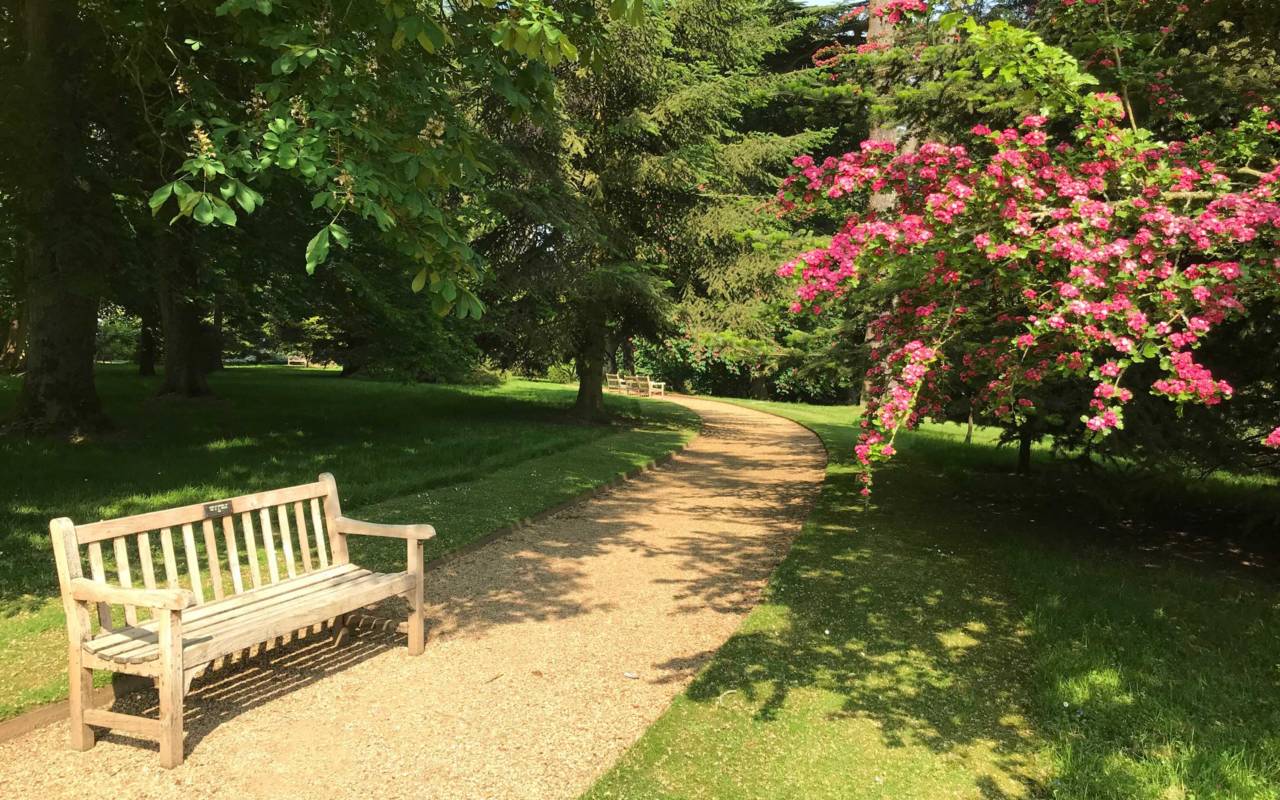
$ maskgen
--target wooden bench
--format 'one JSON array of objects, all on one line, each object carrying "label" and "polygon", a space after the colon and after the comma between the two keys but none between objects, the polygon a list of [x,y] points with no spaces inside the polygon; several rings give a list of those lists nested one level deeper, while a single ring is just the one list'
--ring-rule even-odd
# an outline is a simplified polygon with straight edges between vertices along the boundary
[{"label": "wooden bench", "polygon": [[306,356],[298,355],[291,355],[287,357],[286,364],[288,366],[301,366],[306,367],[310,365],[309,360]]},{"label": "wooden bench", "polygon": [[[172,769],[183,762],[183,700],[194,678],[220,659],[328,621],[345,630],[347,613],[398,594],[409,600],[408,647],[411,656],[424,651],[424,541],[436,535],[431,525],[379,525],[343,517],[334,478],[326,472],[316,482],[213,502],[80,525],[65,517],[51,521],[50,527],[69,638],[71,746],[82,751],[94,746],[93,726],[117,729],[159,741],[161,765]],[[159,691],[159,719],[89,707],[94,669],[154,677]],[[407,541],[407,570],[390,574],[372,572],[349,562],[348,535],[393,537]]]},{"label": "wooden bench", "polygon": [[628,380],[629,389],[636,394],[642,394],[646,396],[665,396],[665,383],[652,380],[649,376],[634,376]]},{"label": "wooden bench", "polygon": [[624,392],[628,389],[626,379],[621,374],[613,373],[605,373],[606,380],[605,391],[611,391]]}]

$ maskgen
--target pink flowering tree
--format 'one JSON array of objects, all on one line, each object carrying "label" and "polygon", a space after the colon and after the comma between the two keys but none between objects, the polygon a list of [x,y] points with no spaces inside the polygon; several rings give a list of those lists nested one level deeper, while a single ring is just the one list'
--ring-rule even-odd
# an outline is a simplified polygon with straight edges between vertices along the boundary
[{"label": "pink flowering tree", "polygon": [[[1139,391],[1179,404],[1216,405],[1230,399],[1234,389],[1196,356],[1199,346],[1219,327],[1280,296],[1280,166],[1280,126],[1270,108],[1259,106],[1235,129],[1186,141],[1160,141],[1127,116],[1131,104],[1115,94],[1080,92],[1076,103],[1058,103],[1052,116],[1033,114],[997,131],[977,124],[967,141],[908,145],[866,140],[856,151],[820,160],[802,156],[778,196],[782,212],[797,216],[834,214],[843,220],[830,240],[783,263],[778,273],[796,282],[795,312],[816,312],[838,303],[870,304],[882,309],[867,331],[872,356],[857,456],[868,495],[874,465],[892,456],[897,433],[942,410],[959,384],[994,418],[1015,426],[1042,413],[1044,386],[1064,379],[1088,388],[1078,410],[1079,429],[1087,439],[1100,439],[1125,426],[1125,412]],[[894,3],[901,24],[922,25],[929,15],[916,4]],[[1279,429],[1256,431],[1257,440],[1280,448]],[[887,211],[871,211],[870,197],[891,194],[893,201]],[[970,35],[988,30],[970,22]]]}]

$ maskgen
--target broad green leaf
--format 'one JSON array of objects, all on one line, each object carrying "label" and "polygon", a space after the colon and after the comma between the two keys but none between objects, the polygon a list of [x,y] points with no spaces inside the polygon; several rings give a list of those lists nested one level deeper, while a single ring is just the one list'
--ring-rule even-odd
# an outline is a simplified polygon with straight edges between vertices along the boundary
[{"label": "broad green leaf", "polygon": [[428,274],[427,268],[423,267],[414,277],[411,284],[411,290],[415,293],[420,293],[426,285]]},{"label": "broad green leaf", "polygon": [[208,195],[204,193],[199,193],[199,198],[192,212],[192,216],[195,221],[201,224],[208,224],[214,220],[214,211]]},{"label": "broad green leaf", "polygon": [[213,205],[213,210],[214,218],[223,225],[234,227],[237,221],[237,217],[233,209],[225,202],[220,200],[216,200]]},{"label": "broad green leaf", "polygon": [[152,195],[149,200],[149,204],[154,216],[173,193],[175,183],[171,182],[158,188]]},{"label": "broad green leaf", "polygon": [[349,247],[350,243],[350,239],[348,231],[342,226],[335,222],[328,225],[332,240],[345,249]]},{"label": "broad green leaf", "polygon": [[306,262],[306,270],[308,274],[314,274],[316,267],[328,258],[330,233],[328,225],[319,231],[308,243],[305,254]]}]

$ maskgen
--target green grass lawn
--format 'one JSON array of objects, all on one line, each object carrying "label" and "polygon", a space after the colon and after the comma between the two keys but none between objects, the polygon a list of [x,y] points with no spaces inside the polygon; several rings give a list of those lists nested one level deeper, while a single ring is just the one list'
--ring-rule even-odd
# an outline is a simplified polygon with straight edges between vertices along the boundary
[{"label": "green grass lawn", "polygon": [[[815,429],[833,455],[822,497],[788,557],[774,574],[766,600],[648,732],[588,794],[587,798],[733,798],[1124,798],[1280,798],[1280,586],[1274,573],[1255,575],[1225,529],[1211,530],[1215,508],[1260,499],[1276,487],[1245,480],[1193,491],[1195,501],[1169,499],[1149,530],[1095,497],[1071,469],[1038,451],[1035,476],[1010,476],[1014,453],[994,448],[989,434],[967,447],[957,426],[929,426],[900,440],[901,456],[878,475],[875,502],[866,510],[856,492],[849,460],[854,441],[851,409],[757,403]],[[1207,529],[1221,548],[1185,544]]]},{"label": "green grass lawn", "polygon": [[[345,512],[378,522],[431,522],[439,532],[426,552],[429,559],[563,501],[675,449],[695,434],[697,416],[669,403],[611,396],[606,400],[618,418],[612,426],[577,425],[565,416],[575,389],[553,384],[515,381],[493,388],[410,385],[341,379],[336,372],[280,368],[230,368],[211,377],[217,398],[193,401],[153,398],[157,382],[136,377],[128,367],[103,367],[99,374],[100,393],[117,429],[85,443],[0,439],[0,720],[66,695],[65,636],[47,525],[57,515],[89,521],[312,481],[324,470],[336,474]],[[359,537],[352,542],[353,560],[376,569],[403,570],[403,544]],[[0,408],[11,407],[18,380],[0,376]]]}]

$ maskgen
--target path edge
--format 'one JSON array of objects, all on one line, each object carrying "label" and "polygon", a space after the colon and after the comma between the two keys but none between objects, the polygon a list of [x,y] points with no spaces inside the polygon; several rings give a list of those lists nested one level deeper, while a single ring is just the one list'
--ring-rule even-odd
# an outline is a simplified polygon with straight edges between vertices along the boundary
[{"label": "path edge", "polygon": [[[474,551],[581,503],[595,498],[670,462],[704,434],[706,420],[699,414],[699,424],[694,435],[672,450],[556,504],[494,530],[432,560],[425,565],[426,572],[431,573]],[[70,707],[69,700],[63,699],[49,704],[37,706],[16,716],[0,722],[0,744],[68,718]],[[113,672],[112,683],[107,686],[94,688],[91,703],[96,707],[108,705],[125,696],[141,690],[153,688],[153,682],[144,677]],[[357,614],[383,623],[386,618]]]}]

